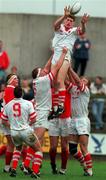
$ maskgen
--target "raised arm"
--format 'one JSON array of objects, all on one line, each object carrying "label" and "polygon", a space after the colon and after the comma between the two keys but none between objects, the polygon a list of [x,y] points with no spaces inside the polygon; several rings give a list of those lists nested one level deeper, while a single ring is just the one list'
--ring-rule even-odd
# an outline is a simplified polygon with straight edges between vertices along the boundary
[{"label": "raised arm", "polygon": [[47,62],[43,69],[43,71],[45,74],[45,75],[49,73],[51,69],[51,62],[53,55],[52,55]]},{"label": "raised arm", "polygon": [[52,65],[52,67],[51,71],[54,77],[58,74],[57,73],[61,67],[62,65],[67,52],[67,48],[65,46],[62,51],[62,53],[59,59],[55,65]]},{"label": "raised arm", "polygon": [[89,15],[88,14],[84,14],[81,20],[81,28],[79,34],[82,34],[86,32],[86,25],[88,21],[89,17]]},{"label": "raised arm", "polygon": [[66,17],[67,18],[70,14],[70,6],[67,7],[67,5],[64,9],[64,15],[57,19],[54,23],[54,30],[57,31],[59,30],[60,26]]},{"label": "raised arm", "polygon": [[72,77],[75,83],[80,87],[81,85],[81,81],[78,75],[77,76],[77,72],[76,74],[70,65],[70,74]]}]

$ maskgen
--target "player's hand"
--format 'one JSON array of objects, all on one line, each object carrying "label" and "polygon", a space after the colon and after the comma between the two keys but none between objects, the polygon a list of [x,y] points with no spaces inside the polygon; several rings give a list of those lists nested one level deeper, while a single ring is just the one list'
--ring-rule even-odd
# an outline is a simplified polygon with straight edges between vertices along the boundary
[{"label": "player's hand", "polygon": [[71,7],[69,5],[67,8],[67,5],[64,9],[64,16],[66,17],[70,15]]},{"label": "player's hand", "polygon": [[63,48],[62,52],[66,54],[68,50],[68,48],[67,47],[63,47]]},{"label": "player's hand", "polygon": [[81,23],[86,24],[88,22],[89,16],[88,14],[84,14],[82,18]]}]

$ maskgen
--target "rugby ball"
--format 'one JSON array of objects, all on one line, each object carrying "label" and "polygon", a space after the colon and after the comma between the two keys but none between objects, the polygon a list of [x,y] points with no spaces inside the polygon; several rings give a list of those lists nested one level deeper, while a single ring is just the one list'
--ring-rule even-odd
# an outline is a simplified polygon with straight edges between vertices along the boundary
[{"label": "rugby ball", "polygon": [[74,14],[73,15],[78,13],[81,9],[81,5],[79,1],[78,1],[74,3],[71,8],[70,13],[70,14]]}]

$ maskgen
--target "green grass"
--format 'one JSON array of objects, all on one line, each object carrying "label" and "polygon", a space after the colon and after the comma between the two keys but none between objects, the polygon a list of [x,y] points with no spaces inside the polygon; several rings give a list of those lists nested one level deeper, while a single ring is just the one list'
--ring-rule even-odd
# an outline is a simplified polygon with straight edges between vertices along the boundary
[{"label": "green grass", "polygon": [[[43,162],[43,166],[41,170],[41,175],[40,179],[45,180],[85,180],[89,179],[96,180],[105,180],[106,178],[106,162],[102,161],[95,161],[93,165],[94,165],[93,172],[94,170],[94,173],[93,177],[85,177],[83,176],[83,172],[79,164],[79,163],[74,160],[69,160],[67,168],[67,172],[66,175],[53,175],[51,172],[50,163],[49,165],[49,160],[44,160]],[[15,178],[9,176],[9,174],[5,173],[2,172],[3,167],[4,163],[4,159],[0,159],[0,180],[13,180],[11,179],[20,180],[28,180],[33,179],[29,176],[26,176],[21,172],[19,168],[17,170],[17,177]],[[58,159],[57,165],[58,169],[60,165],[60,162]]]}]

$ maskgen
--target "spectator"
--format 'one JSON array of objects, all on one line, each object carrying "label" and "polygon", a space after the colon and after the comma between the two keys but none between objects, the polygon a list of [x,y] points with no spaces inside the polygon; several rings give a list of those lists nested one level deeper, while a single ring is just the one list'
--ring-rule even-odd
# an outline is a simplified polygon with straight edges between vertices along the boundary
[{"label": "spectator", "polygon": [[91,46],[91,45],[90,41],[86,38],[86,34],[85,33],[80,35],[79,36],[76,40],[74,46],[73,53],[73,57],[75,62],[74,63],[74,71],[77,73],[80,67],[80,74],[78,75],[83,76],[84,74],[86,69],[87,63],[89,59],[89,50]]},{"label": "spectator", "polygon": [[12,66],[11,69],[11,74],[13,74],[17,75],[17,77],[19,81],[19,86],[20,84],[20,78],[18,74],[18,70],[16,66]]},{"label": "spectator", "polygon": [[1,110],[3,106],[2,107],[4,93],[5,85],[5,83],[1,83],[3,84],[0,84],[0,113],[1,111]]},{"label": "spectator", "polygon": [[93,96],[92,107],[92,113],[95,119],[95,128],[98,129],[103,129],[103,121],[102,117],[104,108],[104,105],[106,93],[106,86],[103,82],[103,78],[99,76],[97,76],[94,82],[92,82],[90,87],[91,93],[92,98]]},{"label": "spectator", "polygon": [[23,79],[22,82],[23,95],[23,99],[28,100],[30,101],[34,99],[34,94],[33,90],[30,85],[28,80],[27,79]]},{"label": "spectator", "polygon": [[0,39],[0,83],[4,82],[6,78],[6,74],[5,71],[8,67],[10,63],[9,58],[6,52],[6,51],[3,50],[3,43]]}]

